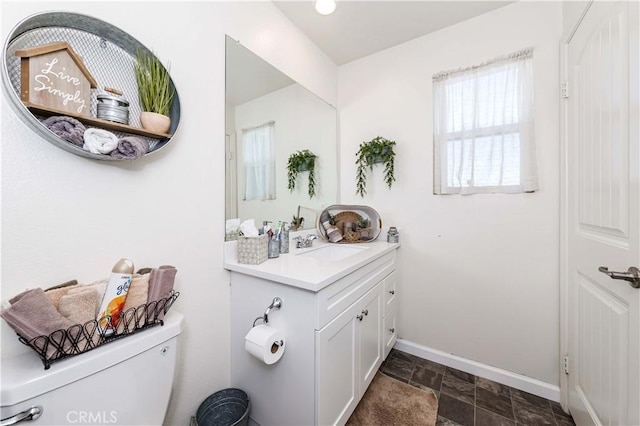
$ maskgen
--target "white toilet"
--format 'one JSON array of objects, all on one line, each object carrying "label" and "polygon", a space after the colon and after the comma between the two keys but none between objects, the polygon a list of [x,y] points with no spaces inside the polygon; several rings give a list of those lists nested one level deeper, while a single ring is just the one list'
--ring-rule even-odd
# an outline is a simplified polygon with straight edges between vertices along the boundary
[{"label": "white toilet", "polygon": [[166,413],[173,383],[178,351],[178,338],[183,326],[183,315],[175,311],[169,311],[165,317],[163,326],[155,326],[97,348],[88,352],[53,363],[47,371],[36,352],[2,360],[0,386],[0,418],[4,426],[21,417],[21,413],[40,412],[39,417],[33,421],[18,424],[49,425],[162,425]]}]

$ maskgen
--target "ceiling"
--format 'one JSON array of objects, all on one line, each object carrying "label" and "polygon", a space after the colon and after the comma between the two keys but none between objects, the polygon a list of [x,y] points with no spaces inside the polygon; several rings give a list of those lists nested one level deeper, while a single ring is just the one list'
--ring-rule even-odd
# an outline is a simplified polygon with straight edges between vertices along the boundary
[{"label": "ceiling", "polygon": [[423,0],[415,1],[377,1],[337,0],[337,9],[332,15],[324,16],[317,13],[312,0],[290,1],[274,1],[275,6],[298,27],[337,65],[341,65],[474,17],[514,2],[512,1],[460,1],[456,0],[440,1]]},{"label": "ceiling", "polygon": [[227,36],[226,41],[226,102],[231,105],[241,105],[251,100],[265,95],[271,92],[295,83],[293,80],[231,38]]}]

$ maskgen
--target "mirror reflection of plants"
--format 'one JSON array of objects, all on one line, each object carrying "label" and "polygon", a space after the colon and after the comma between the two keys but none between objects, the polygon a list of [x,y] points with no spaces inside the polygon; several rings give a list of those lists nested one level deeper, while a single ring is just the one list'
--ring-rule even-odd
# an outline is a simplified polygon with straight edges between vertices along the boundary
[{"label": "mirror reflection of plants", "polygon": [[357,167],[356,180],[356,193],[363,197],[366,192],[366,169],[373,171],[374,164],[379,163],[384,163],[384,180],[389,189],[395,180],[394,171],[394,165],[395,156],[394,147],[396,142],[378,136],[370,141],[361,143],[356,154],[356,163]]},{"label": "mirror reflection of plants", "polygon": [[308,181],[308,189],[309,199],[316,195],[315,188],[316,188],[315,165],[315,159],[318,157],[309,150],[302,150],[290,155],[287,166],[288,174],[288,189],[293,192],[295,188],[297,177],[299,172],[307,171],[309,172]]},{"label": "mirror reflection of plants", "polygon": [[292,219],[291,228],[294,232],[295,231],[302,229],[304,222],[304,218],[299,216],[295,216],[295,214]]}]

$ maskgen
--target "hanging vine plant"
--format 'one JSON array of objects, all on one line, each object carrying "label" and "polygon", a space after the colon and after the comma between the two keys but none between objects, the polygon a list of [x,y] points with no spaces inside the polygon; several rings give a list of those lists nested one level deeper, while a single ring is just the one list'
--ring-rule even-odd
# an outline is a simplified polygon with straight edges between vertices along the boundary
[{"label": "hanging vine plant", "polygon": [[302,150],[295,153],[291,154],[288,160],[287,171],[288,169],[288,189],[292,192],[295,188],[297,177],[299,172],[307,171],[309,172],[308,179],[308,189],[309,199],[316,195],[315,189],[316,185],[315,168],[315,159],[318,157],[309,150]]},{"label": "hanging vine plant", "polygon": [[394,164],[395,156],[394,147],[397,142],[378,136],[370,141],[361,143],[356,154],[356,163],[357,167],[356,180],[356,193],[363,197],[366,192],[366,169],[373,171],[374,164],[379,163],[384,163],[384,180],[389,189],[395,180],[394,171]]}]

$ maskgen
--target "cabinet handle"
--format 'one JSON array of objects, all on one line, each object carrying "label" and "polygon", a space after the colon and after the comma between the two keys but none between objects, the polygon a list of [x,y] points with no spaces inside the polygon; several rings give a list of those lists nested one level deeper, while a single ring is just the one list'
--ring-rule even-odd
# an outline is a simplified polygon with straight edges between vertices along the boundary
[{"label": "cabinet handle", "polygon": [[360,321],[364,320],[363,319],[363,315],[357,315],[356,318]]},{"label": "cabinet handle", "polygon": [[363,310],[362,312],[366,317],[368,314],[368,310]]},{"label": "cabinet handle", "polygon": [[395,293],[395,290],[391,290],[388,292],[392,295],[396,294]]},{"label": "cabinet handle", "polygon": [[396,332],[395,331],[395,328],[391,328],[388,330],[392,333]]}]

